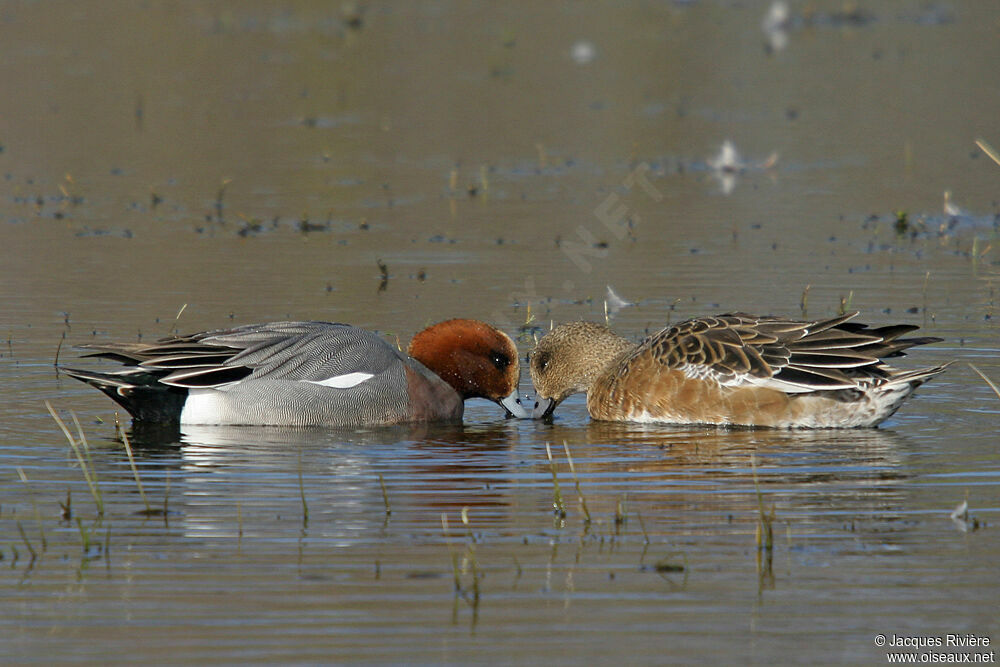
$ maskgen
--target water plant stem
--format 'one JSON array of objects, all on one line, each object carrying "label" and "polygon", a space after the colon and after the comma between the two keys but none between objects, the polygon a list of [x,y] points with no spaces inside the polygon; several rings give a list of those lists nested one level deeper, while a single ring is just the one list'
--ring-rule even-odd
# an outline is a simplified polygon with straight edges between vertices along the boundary
[{"label": "water plant stem", "polygon": [[468,507],[463,507],[461,511],[461,517],[467,531],[467,541],[466,548],[472,570],[473,582],[472,590],[474,603],[478,603],[480,595],[479,582],[481,575],[478,564],[474,543],[475,542],[468,516]]},{"label": "water plant stem", "polygon": [[983,373],[974,365],[970,362],[968,365],[987,383],[997,396],[1000,399],[1000,388],[993,382]]},{"label": "water plant stem", "polygon": [[636,512],[637,516],[643,536],[645,545],[650,544],[650,540],[640,511],[637,508]]},{"label": "water plant stem", "polygon": [[458,553],[453,550],[449,536],[449,527],[446,513],[441,513],[441,522],[443,534],[450,556],[452,564],[453,576],[454,584],[456,595],[462,590],[458,559]]},{"label": "water plant stem", "polygon": [[975,141],[976,145],[989,157],[1000,166],[1000,153],[984,140],[978,137]]},{"label": "water plant stem", "polygon": [[151,514],[152,512],[149,502],[145,494],[135,462],[129,439],[123,428],[118,424],[118,429],[124,445],[127,455],[140,496],[144,504],[147,516]]},{"label": "water plant stem", "polygon": [[763,505],[762,495],[760,490],[755,456],[751,454],[751,462],[754,486],[758,504],[759,515],[756,530],[756,544],[758,551],[762,550],[770,554],[773,549],[773,530],[774,510],[773,505],[770,513],[765,513]]},{"label": "water plant stem", "polygon": [[45,535],[43,524],[35,496],[28,479],[22,468],[18,466],[16,469],[18,476],[27,489],[31,499],[33,509],[33,513],[36,524],[39,528],[39,532],[41,547],[43,554],[47,549],[47,541]]},{"label": "water plant stem", "polygon": [[303,526],[308,525],[309,513],[308,506],[304,490],[302,467],[302,455],[300,450],[298,461],[298,474],[299,488],[303,514]]},{"label": "water plant stem", "polygon": [[585,523],[589,525],[591,521],[591,517],[585,496],[582,492],[579,481],[575,471],[575,466],[566,441],[564,439],[564,449],[574,482],[575,487],[579,500],[580,504],[585,516]]},{"label": "water plant stem", "polygon": [[33,547],[28,539],[26,534],[20,521],[16,521],[16,525],[19,533],[26,547],[31,555],[31,560],[34,561],[37,557],[37,553]]},{"label": "water plant stem", "polygon": [[380,485],[385,508],[385,513],[388,517],[392,512],[385,485],[383,475],[380,473],[377,474]]},{"label": "water plant stem", "polygon": [[[49,402],[45,400],[45,404],[49,412],[66,437],[80,465],[89,489],[97,507],[99,516],[103,516],[104,512],[103,500],[95,477],[88,466],[87,461],[81,451],[81,445],[78,444],[70,432],[64,421],[59,416]],[[80,429],[80,435],[83,436],[82,429]],[[78,420],[76,425],[80,426]],[[89,447],[88,449],[88,459],[89,457]],[[85,446],[85,438],[83,442]]]},{"label": "water plant stem", "polygon": [[164,526],[169,526],[169,503],[170,481],[170,472],[168,469],[165,474],[165,485],[163,507]]},{"label": "water plant stem", "polygon": [[554,511],[559,517],[563,518],[567,515],[565,504],[563,499],[558,481],[557,474],[549,443],[546,443],[545,446],[553,482],[553,491],[554,495],[553,502],[553,507]]},{"label": "water plant stem", "polygon": [[[53,363],[53,365],[57,370],[58,374],[58,367],[61,348],[63,345],[66,338],[66,332],[63,330],[60,340],[58,344]],[[8,338],[8,348],[10,345],[10,341]]]},{"label": "water plant stem", "polygon": [[174,321],[171,327],[171,331],[175,333],[177,332],[177,325],[180,318],[183,313],[186,309],[189,304],[185,303],[180,307],[175,317]]}]

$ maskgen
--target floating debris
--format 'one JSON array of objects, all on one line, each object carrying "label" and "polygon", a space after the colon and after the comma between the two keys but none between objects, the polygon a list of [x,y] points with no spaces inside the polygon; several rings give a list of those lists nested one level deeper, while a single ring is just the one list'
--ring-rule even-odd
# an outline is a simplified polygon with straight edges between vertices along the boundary
[{"label": "floating debris", "polygon": [[635,303],[626,300],[616,293],[610,285],[606,286],[605,306],[607,314],[614,315],[621,310],[627,307],[634,306]]},{"label": "floating debris", "polygon": [[981,524],[975,517],[970,516],[968,509],[968,502],[966,498],[951,513],[949,517],[951,520],[961,532],[975,531],[985,524]]},{"label": "floating debris", "polygon": [[903,236],[910,230],[910,226],[908,218],[908,213],[904,210],[897,210],[894,214],[895,218],[894,225],[894,229],[897,235]]},{"label": "floating debris", "polygon": [[592,62],[596,57],[597,53],[596,48],[592,42],[585,40],[580,40],[573,44],[570,51],[571,58],[577,65],[586,65]]},{"label": "floating debris", "polygon": [[388,286],[389,276],[387,265],[379,258],[376,262],[380,272],[380,280],[378,288],[379,293],[386,291]]},{"label": "floating debris", "polygon": [[367,8],[366,3],[346,2],[341,5],[341,19],[346,27],[355,31],[360,31],[364,25],[364,19]]},{"label": "floating debris", "polygon": [[727,139],[723,143],[717,156],[708,160],[707,164],[715,171],[726,173],[737,173],[743,171],[746,167],[739,152],[736,148],[732,141]]},{"label": "floating debris", "polygon": [[661,573],[671,573],[684,572],[686,568],[685,564],[672,562],[667,559],[660,559],[653,566],[656,572]]},{"label": "floating debris", "polygon": [[787,46],[789,37],[788,33],[790,25],[791,14],[787,3],[782,0],[778,0],[771,5],[762,22],[761,27],[767,39],[766,49],[769,53],[781,51]]},{"label": "floating debris", "polygon": [[720,183],[723,194],[728,195],[733,191],[738,181],[739,176],[749,169],[766,170],[774,167],[778,160],[778,154],[774,151],[763,161],[751,164],[745,162],[732,141],[728,139],[723,142],[718,154],[708,159],[706,163]]},{"label": "floating debris", "polygon": [[964,211],[951,201],[951,190],[945,190],[943,196],[944,200],[943,205],[943,211],[946,216],[955,217],[959,217],[965,215]]}]

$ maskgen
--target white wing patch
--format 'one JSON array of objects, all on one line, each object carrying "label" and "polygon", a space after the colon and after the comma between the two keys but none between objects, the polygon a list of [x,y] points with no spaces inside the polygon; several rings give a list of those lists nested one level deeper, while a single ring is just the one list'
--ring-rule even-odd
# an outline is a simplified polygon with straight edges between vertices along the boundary
[{"label": "white wing patch", "polygon": [[374,374],[361,372],[354,372],[336,376],[327,379],[318,381],[306,380],[305,382],[338,389],[347,389],[358,385],[374,377]]}]

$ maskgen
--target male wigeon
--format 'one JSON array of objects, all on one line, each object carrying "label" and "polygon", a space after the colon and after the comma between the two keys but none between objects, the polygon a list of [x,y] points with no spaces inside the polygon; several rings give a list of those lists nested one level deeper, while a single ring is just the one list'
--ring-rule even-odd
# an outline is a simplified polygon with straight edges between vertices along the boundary
[{"label": "male wigeon", "polygon": [[894,369],[882,360],[903,355],[906,348],[941,341],[934,337],[899,338],[919,327],[903,324],[871,328],[864,324],[849,322],[857,312],[819,321],[802,321],[737,313],[693,319],[662,330],[635,345],[603,325],[577,321],[556,327],[539,341],[530,358],[530,371],[538,401],[534,416],[548,416],[569,394],[587,393],[587,409],[596,420],[797,428],[840,428],[873,427],[889,417],[918,386],[944,370],[948,364],[909,371]]},{"label": "male wigeon", "polygon": [[418,333],[410,343],[407,357],[376,334],[350,325],[321,322],[275,322],[164,338],[154,343],[100,343],[79,346],[92,352],[86,356],[111,358],[127,364],[123,369],[103,373],[65,368],[66,373],[101,390],[127,410],[136,421],[207,425],[345,426],[462,420],[465,398],[482,397],[500,404],[509,415],[529,417],[516,396],[520,373],[517,350],[509,336],[489,325],[475,320],[455,319],[436,324]]}]

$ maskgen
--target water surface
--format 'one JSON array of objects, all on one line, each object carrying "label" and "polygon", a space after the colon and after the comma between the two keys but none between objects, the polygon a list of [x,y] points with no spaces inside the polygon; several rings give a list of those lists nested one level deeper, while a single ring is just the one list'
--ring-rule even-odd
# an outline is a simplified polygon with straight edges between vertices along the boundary
[{"label": "water surface", "polygon": [[[791,3],[789,20],[763,31],[766,4],[727,2],[509,5],[439,2],[332,5],[328,3],[13,3],[0,9],[0,208],[0,333],[0,586],[0,655],[4,662],[388,662],[883,663],[875,637],[973,634],[1000,640],[996,600],[1000,464],[995,441],[1000,400],[966,362],[1000,382],[995,305],[999,168],[976,145],[978,136],[998,146],[997,13],[989,3],[887,3]],[[361,430],[189,429],[182,433],[131,433],[141,492],[114,426],[114,405],[99,393],[56,373],[52,362],[73,359],[75,342],[126,340],[284,318],[339,320],[380,331],[401,345],[426,324],[458,315],[493,320],[517,338],[522,355],[553,320],[604,319],[608,285],[633,305],[607,315],[617,330],[636,338],[683,318],[732,310],[818,317],[856,308],[865,322],[911,322],[946,340],[899,361],[909,367],[959,360],[878,430],[808,433],[592,424],[580,396],[565,402],[553,424],[503,420],[491,403],[471,402],[464,425]],[[79,463],[43,402],[80,421],[105,511],[100,515]],[[712,166],[728,139],[743,161],[731,173]],[[773,547],[757,549],[759,525],[772,514]],[[566,514],[554,513],[553,464]],[[963,212],[944,214],[944,191]],[[966,500],[968,521],[948,516]]]}]

